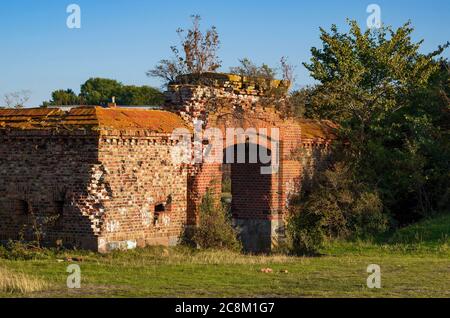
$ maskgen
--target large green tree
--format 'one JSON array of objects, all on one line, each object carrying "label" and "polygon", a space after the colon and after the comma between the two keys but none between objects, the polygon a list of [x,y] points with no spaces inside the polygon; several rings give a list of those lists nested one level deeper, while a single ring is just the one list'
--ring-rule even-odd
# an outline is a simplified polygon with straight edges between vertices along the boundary
[{"label": "large green tree", "polygon": [[161,105],[164,101],[164,95],[158,90],[152,87],[148,86],[138,86],[130,85],[123,87],[118,95],[118,102],[122,105]]},{"label": "large green tree", "polygon": [[91,78],[81,85],[80,96],[86,104],[91,105],[106,105],[110,102],[113,96],[118,97],[123,87],[123,84],[117,81],[112,79],[100,78]]}]

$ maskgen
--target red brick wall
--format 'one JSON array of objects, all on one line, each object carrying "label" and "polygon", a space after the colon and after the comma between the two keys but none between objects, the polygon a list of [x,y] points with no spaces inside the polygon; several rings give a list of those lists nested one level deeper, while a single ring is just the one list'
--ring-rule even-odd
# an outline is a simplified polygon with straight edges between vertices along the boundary
[{"label": "red brick wall", "polygon": [[[104,206],[107,212],[102,220],[104,224],[101,236],[101,247],[108,249],[113,245],[126,241],[135,241],[139,247],[149,244],[175,244],[187,221],[187,168],[173,163],[170,152],[171,142],[167,137],[128,137],[107,136],[101,138],[99,150],[99,159],[103,165],[105,172],[102,176],[103,182],[108,185],[111,195],[104,200]],[[156,220],[155,205],[165,204],[165,212],[159,214],[159,219]]]},{"label": "red brick wall", "polygon": [[[187,165],[173,163],[170,151],[173,144],[168,134],[159,134],[152,131],[131,131],[72,132],[63,130],[53,131],[0,130],[0,234],[0,240],[19,239],[22,232],[27,239],[33,239],[31,224],[36,220],[42,224],[43,240],[53,245],[58,239],[64,244],[103,251],[152,244],[175,244],[186,225],[195,225],[198,219],[198,205],[208,189],[220,195],[222,175],[222,163]],[[209,89],[199,86],[186,85],[173,87],[169,94],[168,109],[172,109],[188,122],[196,117],[205,120],[205,127],[219,128],[226,137],[225,128],[268,128],[278,128],[280,132],[280,167],[273,175],[261,175],[261,164],[231,164],[232,194],[232,211],[237,224],[246,228],[245,238],[251,241],[261,235],[263,242],[246,244],[251,248],[270,247],[273,238],[284,231],[282,221],[285,217],[291,195],[308,185],[318,169],[326,165],[329,159],[330,139],[302,131],[305,125],[293,119],[284,118],[272,108],[261,105],[259,91],[247,90],[243,93],[230,92],[227,87]],[[211,100],[221,101],[211,107]],[[52,223],[47,220],[59,215]]]},{"label": "red brick wall", "polygon": [[[59,241],[67,245],[103,251],[119,248],[131,247],[135,244],[142,246],[149,244],[175,244],[183,230],[187,220],[187,167],[173,164],[170,152],[171,142],[167,136],[144,137],[128,136],[101,136],[96,135],[76,136],[66,135],[54,136],[49,132],[36,134],[32,132],[15,132],[0,135],[0,240],[19,239],[36,240],[36,230],[42,233],[42,241],[50,246]],[[160,204],[165,204],[165,211],[156,218],[155,207]],[[38,221],[39,227],[32,225]]]}]

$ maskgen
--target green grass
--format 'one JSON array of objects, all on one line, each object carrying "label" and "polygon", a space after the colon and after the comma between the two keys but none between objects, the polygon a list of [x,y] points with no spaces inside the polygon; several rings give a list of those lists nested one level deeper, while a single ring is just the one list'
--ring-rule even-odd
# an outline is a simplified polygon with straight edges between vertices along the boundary
[{"label": "green grass", "polygon": [[[47,290],[28,293],[4,293],[0,296],[24,297],[450,297],[450,216],[447,215],[400,230],[380,240],[330,243],[323,249],[321,257],[290,257],[282,255],[252,256],[223,251],[195,251],[181,247],[174,248],[152,247],[126,252],[117,252],[106,255],[84,252],[46,253],[33,260],[16,260],[0,259],[0,267],[46,281],[50,286]],[[61,260],[68,256],[82,256],[84,261],[79,263],[82,273],[82,285],[80,290],[69,290],[66,286],[66,267],[71,263]],[[382,277],[382,288],[375,290],[366,287],[367,269],[369,264],[381,265]],[[262,273],[261,268],[272,268],[274,273]]]}]

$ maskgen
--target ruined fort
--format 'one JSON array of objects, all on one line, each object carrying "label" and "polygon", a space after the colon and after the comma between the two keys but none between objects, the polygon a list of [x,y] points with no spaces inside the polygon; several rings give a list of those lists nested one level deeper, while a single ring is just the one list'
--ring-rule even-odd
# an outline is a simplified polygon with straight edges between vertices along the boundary
[{"label": "ruined fort", "polygon": [[[326,165],[330,154],[330,144],[335,137],[333,124],[289,117],[279,111],[276,104],[283,101],[288,85],[282,81],[249,78],[227,74],[184,75],[169,86],[165,105],[157,110],[121,107],[111,104],[107,107],[83,106],[68,108],[50,108],[0,109],[0,241],[38,239],[45,244],[70,246],[102,252],[152,245],[176,245],[184,231],[198,223],[198,206],[207,190],[220,196],[224,174],[231,180],[231,211],[234,224],[246,250],[255,252],[271,250],[284,236],[284,227],[291,197],[310,182],[317,170]],[[226,137],[226,128],[256,129],[256,135],[224,141],[222,149],[214,149],[216,156],[221,156],[241,145],[247,150],[252,143],[259,143],[261,133],[267,139],[272,140],[271,132],[275,127],[279,133],[276,143],[259,144],[259,148],[270,154],[277,148],[277,169],[269,174],[261,174],[262,166],[270,166],[273,162],[180,162],[173,159],[173,149],[179,145],[180,140],[173,132],[177,129],[194,132],[194,122],[200,120],[203,131],[213,128],[220,130]],[[200,143],[201,152],[212,142],[206,133]]]}]

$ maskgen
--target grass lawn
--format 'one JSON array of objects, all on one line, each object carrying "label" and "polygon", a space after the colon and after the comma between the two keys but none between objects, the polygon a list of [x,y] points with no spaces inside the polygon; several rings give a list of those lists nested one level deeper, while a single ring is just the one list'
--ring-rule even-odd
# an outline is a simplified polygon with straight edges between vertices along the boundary
[{"label": "grass lawn", "polygon": [[[40,291],[26,292],[14,290],[0,292],[3,297],[276,297],[450,297],[450,214],[406,228],[383,238],[381,242],[336,242],[328,244],[323,250],[323,257],[290,257],[281,255],[251,256],[222,251],[195,251],[180,247],[174,248],[154,247],[105,255],[86,252],[67,252],[57,255],[50,253],[31,260],[18,260],[0,259],[0,268],[15,275],[25,276],[44,284]],[[81,265],[82,289],[70,290],[66,287],[66,268],[71,263],[63,258],[70,257],[83,257],[82,262],[71,262]],[[378,264],[381,268],[382,289],[370,289],[365,285],[368,275],[366,271],[368,264]],[[271,268],[273,273],[262,273],[261,268]]]}]

